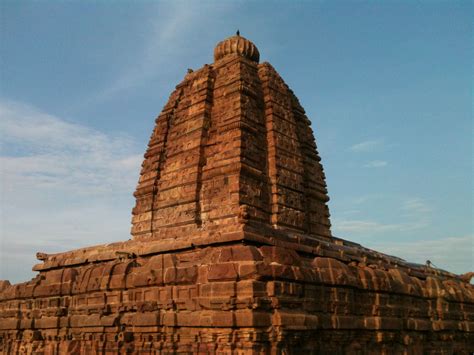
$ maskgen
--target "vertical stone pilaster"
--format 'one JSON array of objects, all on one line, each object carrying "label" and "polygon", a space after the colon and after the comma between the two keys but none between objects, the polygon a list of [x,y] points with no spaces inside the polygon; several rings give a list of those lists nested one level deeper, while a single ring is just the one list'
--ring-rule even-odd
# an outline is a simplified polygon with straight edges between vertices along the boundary
[{"label": "vertical stone pilaster", "polygon": [[304,192],[306,216],[306,224],[305,231],[310,234],[327,237],[331,236],[330,228],[329,211],[327,203],[329,200],[324,171],[317,148],[313,132],[310,126],[311,122],[306,115],[298,100],[291,90],[289,94],[292,102],[292,108],[291,110],[297,124],[297,133],[303,161],[303,168]]},{"label": "vertical stone pilaster", "polygon": [[158,185],[160,181],[163,163],[166,158],[166,154],[168,139],[168,135],[172,121],[182,93],[182,89],[176,89],[171,95],[161,114],[158,117],[145,154],[137,188],[134,194],[137,203],[132,211],[132,228],[131,232],[134,237],[148,238],[152,236],[152,223],[154,215],[154,203],[158,190]]},{"label": "vertical stone pilaster", "polygon": [[279,229],[286,229],[304,233],[328,237],[331,236],[328,209],[326,204],[329,199],[325,187],[324,175],[311,130],[309,126],[310,122],[292,92],[269,63],[264,63],[259,65],[259,74],[262,84],[266,118],[268,153],[267,159],[271,194],[271,222],[273,227]]},{"label": "vertical stone pilaster", "polygon": [[237,89],[239,77],[239,61],[225,59],[213,65],[214,80],[212,105],[206,143],[203,147],[203,155],[205,160],[201,170],[200,203],[201,225],[202,230],[207,231],[210,235],[217,233],[223,234],[238,230],[240,225],[238,220],[239,210],[239,172],[241,168],[240,154],[241,150],[240,111],[240,95]]}]

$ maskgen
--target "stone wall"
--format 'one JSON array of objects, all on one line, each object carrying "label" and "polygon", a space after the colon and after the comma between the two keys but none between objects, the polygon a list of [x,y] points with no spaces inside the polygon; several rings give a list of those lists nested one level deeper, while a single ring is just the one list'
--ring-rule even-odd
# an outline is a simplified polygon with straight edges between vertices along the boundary
[{"label": "stone wall", "polygon": [[5,354],[15,353],[74,354],[131,352],[150,353],[231,353],[240,354],[301,353],[359,353],[363,354],[398,353],[418,354],[431,353],[442,354],[467,353],[474,348],[474,294],[472,286],[446,273],[433,269],[410,266],[397,259],[371,251],[361,252],[355,246],[319,245],[319,255],[313,255],[284,246],[240,244],[211,246],[144,256],[136,255],[133,248],[128,252],[115,252],[116,258],[106,254],[100,262],[87,262],[91,257],[88,252],[55,259],[60,268],[43,269],[37,278],[27,283],[11,286],[4,284],[0,299],[0,349]]}]

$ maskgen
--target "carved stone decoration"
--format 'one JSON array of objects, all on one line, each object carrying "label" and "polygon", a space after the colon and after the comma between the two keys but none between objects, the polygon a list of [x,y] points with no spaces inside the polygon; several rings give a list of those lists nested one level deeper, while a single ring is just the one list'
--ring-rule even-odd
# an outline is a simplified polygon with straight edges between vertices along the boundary
[{"label": "carved stone decoration", "polygon": [[260,55],[258,50],[256,46],[250,41],[243,37],[241,37],[239,31],[236,35],[228,38],[217,44],[214,51],[214,58],[215,62],[230,54],[237,54],[257,63],[259,62]]},{"label": "carved stone decoration", "polygon": [[0,354],[105,354],[128,353],[153,354],[188,353],[211,354],[353,354],[467,354],[474,351],[474,288],[469,282],[471,273],[460,276],[428,266],[409,263],[331,235],[325,178],[310,123],[296,97],[271,65],[259,62],[259,51],[253,43],[237,34],[216,45],[214,63],[187,73],[158,117],[145,155],[135,196],[136,204],[132,213],[132,240],[54,254],[38,253],[37,277],[28,282],[12,285],[7,281],[0,281]]}]

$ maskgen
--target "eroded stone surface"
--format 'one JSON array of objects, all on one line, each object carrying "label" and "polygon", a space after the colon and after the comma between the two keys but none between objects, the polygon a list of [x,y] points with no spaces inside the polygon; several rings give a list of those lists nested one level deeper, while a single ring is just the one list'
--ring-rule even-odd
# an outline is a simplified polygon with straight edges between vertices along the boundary
[{"label": "eroded stone surface", "polygon": [[28,282],[12,285],[7,281],[0,281],[0,353],[78,354],[101,353],[173,353],[298,354],[302,353],[417,354],[439,354],[468,353],[474,350],[474,289],[467,279],[438,269],[412,264],[331,236],[325,179],[309,121],[295,96],[269,63],[258,64],[258,49],[244,37],[234,36],[220,43],[215,50],[215,62],[187,75],[172,94],[157,120],[143,163],[133,213],[132,240],[55,254],[38,253],[37,277]]}]

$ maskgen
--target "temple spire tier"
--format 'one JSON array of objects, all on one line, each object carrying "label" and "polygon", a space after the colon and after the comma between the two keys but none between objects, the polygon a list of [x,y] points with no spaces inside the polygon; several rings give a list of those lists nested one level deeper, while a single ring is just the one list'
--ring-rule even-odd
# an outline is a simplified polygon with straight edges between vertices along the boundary
[{"label": "temple spire tier", "polygon": [[276,232],[290,233],[323,238],[331,237],[326,183],[309,120],[298,100],[273,67],[267,63],[258,64],[259,55],[256,45],[237,34],[221,42],[215,48],[215,63],[188,74],[176,88],[158,118],[147,150],[135,196],[137,201],[133,211],[132,234],[136,239],[171,238],[192,234],[208,235],[252,231],[270,236]]}]

